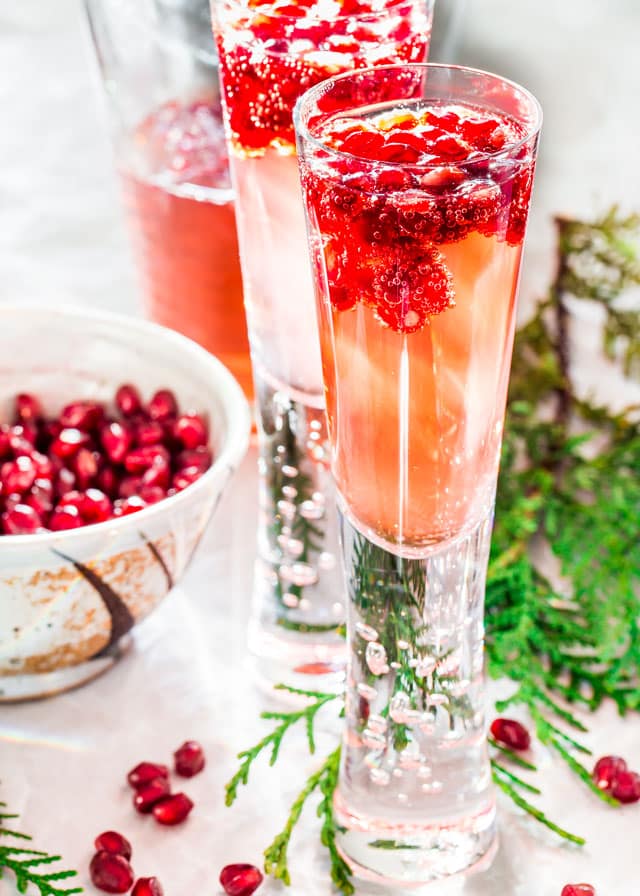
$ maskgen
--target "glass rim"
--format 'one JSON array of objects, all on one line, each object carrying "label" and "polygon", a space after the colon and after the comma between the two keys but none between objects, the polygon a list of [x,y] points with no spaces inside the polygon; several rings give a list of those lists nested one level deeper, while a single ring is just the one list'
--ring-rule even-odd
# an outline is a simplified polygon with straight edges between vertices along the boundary
[{"label": "glass rim", "polygon": [[[330,20],[331,22],[346,21],[364,22],[373,20],[379,21],[380,15],[387,12],[395,12],[397,7],[403,4],[419,5],[424,7],[425,15],[433,14],[435,0],[389,0],[382,9],[358,13],[340,14]],[[234,10],[243,10],[249,12],[256,12],[268,16],[277,8],[278,0],[272,0],[255,7],[248,6],[246,0],[210,0],[214,29],[216,24],[216,9],[223,7]],[[286,24],[300,22],[307,18],[289,15],[278,15],[276,19]],[[327,22],[326,17],[322,17],[306,19],[310,22]],[[273,55],[287,55],[286,51]]]},{"label": "glass rim", "polygon": [[[427,169],[442,168],[446,163],[441,160],[424,162],[399,162],[369,159],[331,147],[312,134],[302,116],[309,105],[325,94],[331,85],[357,76],[396,71],[446,71],[484,77],[500,84],[514,89],[527,101],[533,113],[531,122],[522,137],[496,152],[479,152],[471,159],[450,163],[461,169],[481,162],[508,158],[537,136],[540,132],[543,119],[543,111],[540,103],[532,92],[515,81],[494,73],[468,66],[425,62],[427,63],[404,63],[351,70],[334,75],[311,87],[298,98],[293,113],[293,120],[297,139],[302,140],[337,158],[356,159],[369,166],[382,166],[400,169]],[[326,115],[339,114],[347,108]],[[400,99],[387,101],[391,103],[404,101]]]}]

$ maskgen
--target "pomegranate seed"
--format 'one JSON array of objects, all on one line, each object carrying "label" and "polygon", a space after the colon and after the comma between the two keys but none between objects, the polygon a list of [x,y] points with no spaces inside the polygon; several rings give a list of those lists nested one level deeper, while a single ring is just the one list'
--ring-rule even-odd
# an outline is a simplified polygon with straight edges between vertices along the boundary
[{"label": "pomegranate seed", "polygon": [[61,508],[70,506],[76,508],[82,516],[82,508],[84,500],[84,496],[79,490],[73,490],[66,493],[60,500],[57,506]]},{"label": "pomegranate seed", "polygon": [[167,449],[159,445],[150,445],[131,450],[127,455],[124,461],[124,465],[127,472],[135,474],[141,474],[151,467],[158,458],[163,460],[168,466],[169,460],[169,455]]},{"label": "pomegranate seed", "polygon": [[202,771],[205,766],[205,758],[202,746],[197,741],[187,741],[174,752],[175,770],[178,775],[185,777],[191,777]]},{"label": "pomegranate seed", "polygon": [[142,477],[142,484],[145,486],[158,486],[166,490],[170,482],[171,472],[168,462],[161,457],[157,457],[151,466],[144,473]]},{"label": "pomegranate seed", "polygon": [[139,496],[147,505],[151,505],[157,503],[167,497],[167,491],[159,486],[142,485],[140,489]]},{"label": "pomegranate seed", "polygon": [[15,405],[15,417],[22,422],[35,422],[42,418],[42,408],[40,403],[36,397],[27,393],[21,393],[16,396]]},{"label": "pomegranate seed", "polygon": [[121,480],[118,489],[118,497],[123,498],[128,498],[139,494],[142,486],[142,478],[138,476],[127,476]]},{"label": "pomegranate seed", "polygon": [[6,424],[0,424],[0,460],[7,457],[11,454],[10,437],[10,427]]},{"label": "pomegranate seed", "polygon": [[113,831],[107,831],[99,835],[95,840],[94,844],[97,851],[104,851],[113,854],[122,855],[125,859],[130,860],[132,855],[132,848],[130,843],[124,836],[117,832]]},{"label": "pomegranate seed", "polygon": [[164,429],[160,423],[152,420],[148,421],[143,420],[135,427],[135,442],[138,447],[158,444],[162,442],[164,437]]},{"label": "pomegranate seed", "polygon": [[131,445],[132,438],[130,432],[126,426],[116,420],[105,425],[101,431],[101,441],[108,458],[114,463],[118,464],[123,462]]},{"label": "pomegranate seed", "polygon": [[219,881],[228,896],[250,896],[259,887],[263,880],[263,876],[261,872],[257,867],[250,864],[242,863],[226,865],[220,873]]},{"label": "pomegranate seed", "polygon": [[157,822],[163,825],[176,825],[182,823],[187,817],[193,808],[194,804],[186,794],[182,793],[166,797],[155,804],[152,810],[154,816]]},{"label": "pomegranate seed", "polygon": [[55,486],[56,494],[61,498],[69,492],[75,489],[76,483],[76,478],[73,472],[63,467],[57,474]]},{"label": "pomegranate seed", "polygon": [[212,460],[212,455],[210,450],[205,447],[200,447],[195,449],[182,451],[176,458],[176,465],[178,469],[182,469],[193,466],[200,468],[203,472],[211,466]]},{"label": "pomegranate seed", "polygon": [[93,481],[96,477],[98,473],[100,462],[100,455],[96,452],[90,450],[86,448],[81,448],[74,459],[73,464],[73,470],[76,476],[78,485],[81,489],[86,489]]},{"label": "pomegranate seed", "polygon": [[611,789],[614,779],[622,772],[627,771],[627,763],[623,758],[611,755],[602,757],[596,762],[592,774],[592,778],[598,787],[602,790],[607,791]]},{"label": "pomegranate seed", "polygon": [[100,489],[90,488],[82,495],[83,500],[80,509],[81,514],[84,520],[88,523],[98,523],[110,519],[112,512],[112,505],[110,500]]},{"label": "pomegranate seed", "polygon": [[[37,430],[34,425],[26,423],[20,423],[12,426],[10,430],[10,444],[15,453],[30,453],[34,446],[37,438]],[[29,446],[26,452],[23,450],[25,445]]]},{"label": "pomegranate seed", "polygon": [[42,526],[41,518],[34,508],[27,504],[22,503],[18,503],[8,511],[2,514],[2,529],[5,535],[18,535],[33,534],[39,530]]},{"label": "pomegranate seed", "polygon": [[106,494],[112,498],[118,496],[119,478],[116,472],[110,467],[105,467],[99,471],[97,478],[97,486]]},{"label": "pomegranate seed", "polygon": [[123,855],[115,854],[102,850],[95,854],[90,864],[90,874],[93,884],[98,888],[109,893],[126,893],[132,886],[134,877],[131,867],[128,861]]},{"label": "pomegranate seed", "polygon": [[499,718],[494,720],[491,726],[491,732],[496,740],[513,750],[518,751],[527,750],[530,745],[530,735],[526,728],[518,721],[509,719]]},{"label": "pomegranate seed", "polygon": [[132,891],[132,896],[164,896],[164,891],[159,881],[156,877],[151,877],[149,878],[141,878],[136,882]]},{"label": "pomegranate seed", "polygon": [[577,884],[568,884],[564,886],[561,892],[561,896],[596,896],[595,888],[592,885],[584,883],[579,883]]},{"label": "pomegranate seed", "polygon": [[52,480],[54,473],[54,466],[51,460],[45,455],[37,451],[33,451],[30,456],[31,460],[35,467],[38,480],[41,479]]},{"label": "pomegranate seed", "polygon": [[622,803],[626,804],[638,802],[640,799],[640,775],[631,771],[625,770],[620,772],[614,777],[610,791],[611,795]]},{"label": "pomegranate seed", "polygon": [[178,408],[174,394],[169,390],[163,389],[156,392],[150,401],[148,407],[148,413],[152,420],[159,420],[161,421],[177,414]]},{"label": "pomegranate seed", "polygon": [[135,789],[147,784],[154,779],[163,778],[168,778],[169,774],[169,769],[165,765],[148,762],[141,762],[128,773],[127,778],[129,785]]},{"label": "pomegranate seed", "polygon": [[23,456],[13,461],[5,462],[0,469],[0,479],[3,483],[7,493],[15,493],[24,494],[30,489],[37,477],[37,469],[31,458]]},{"label": "pomegranate seed", "polygon": [[119,499],[114,502],[113,516],[118,518],[132,514],[144,509],[147,506],[145,501],[138,495],[133,495],[125,499]]},{"label": "pomegranate seed", "polygon": [[134,807],[142,814],[148,814],[159,800],[170,795],[170,786],[168,778],[164,777],[158,777],[139,787],[133,798]]},{"label": "pomegranate seed", "polygon": [[52,443],[49,450],[54,455],[64,460],[73,457],[78,451],[82,447],[89,443],[89,436],[84,432],[76,428],[63,428],[58,436]]},{"label": "pomegranate seed", "polygon": [[115,403],[124,417],[129,417],[141,411],[142,405],[140,396],[136,387],[130,384],[124,384],[118,388],[115,397]]},{"label": "pomegranate seed", "polygon": [[77,508],[71,504],[70,506],[56,507],[52,513],[49,522],[49,528],[53,531],[60,531],[78,528],[83,526],[82,518]]},{"label": "pomegranate seed", "polygon": [[37,478],[24,502],[32,507],[42,519],[50,512],[53,506],[53,486],[50,480]]},{"label": "pomegranate seed", "polygon": [[205,446],[208,440],[208,431],[207,426],[202,417],[194,413],[189,413],[179,417],[175,423],[173,432],[176,439],[187,449],[194,449],[201,446]]},{"label": "pomegranate seed", "polygon": [[95,429],[103,419],[104,413],[102,406],[94,402],[88,401],[79,401],[71,403],[64,407],[60,415],[59,420],[64,428],[73,428],[81,430],[84,432],[89,432]]},{"label": "pomegranate seed", "polygon": [[203,472],[200,467],[192,466],[183,469],[174,475],[172,482],[172,484],[177,491],[182,491],[202,476]]}]

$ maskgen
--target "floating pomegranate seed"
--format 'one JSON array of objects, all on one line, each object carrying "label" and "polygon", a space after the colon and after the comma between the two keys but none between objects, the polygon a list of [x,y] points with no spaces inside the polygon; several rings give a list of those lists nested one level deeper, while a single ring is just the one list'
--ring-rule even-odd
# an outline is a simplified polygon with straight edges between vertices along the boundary
[{"label": "floating pomegranate seed", "polygon": [[3,483],[4,487],[8,493],[24,494],[30,489],[37,477],[37,469],[31,458],[25,456],[21,456],[12,461],[5,462],[0,469],[0,479]]},{"label": "floating pomegranate seed", "polygon": [[515,720],[502,718],[494,719],[491,725],[491,733],[496,740],[513,750],[518,751],[527,750],[530,745],[530,735],[526,728],[519,722]]},{"label": "floating pomegranate seed", "polygon": [[131,896],[164,896],[164,891],[159,881],[156,877],[151,877],[147,878],[140,878],[134,885]]},{"label": "floating pomegranate seed", "polygon": [[596,896],[595,888],[592,885],[584,883],[579,883],[577,884],[568,884],[564,886],[561,892],[561,896]]},{"label": "floating pomegranate seed", "polygon": [[125,499],[119,499],[114,502],[113,513],[113,517],[120,517],[127,516],[142,510],[147,506],[143,498],[138,495],[133,495]]},{"label": "floating pomegranate seed", "polygon": [[132,869],[127,859],[122,855],[101,850],[95,854],[90,864],[90,874],[93,884],[98,888],[109,893],[125,893],[131,888],[134,878]]},{"label": "floating pomegranate seed", "polygon": [[103,407],[95,402],[87,401],[79,401],[71,403],[64,407],[60,415],[59,420],[64,428],[73,428],[88,432],[96,428],[101,421],[104,415]]},{"label": "floating pomegranate seed", "polygon": [[127,472],[134,474],[142,474],[152,466],[157,459],[162,459],[168,466],[169,456],[167,449],[160,445],[148,445],[131,450],[126,456],[124,460],[124,465]]},{"label": "floating pomegranate seed", "polygon": [[193,808],[194,804],[186,794],[182,793],[178,793],[171,796],[168,796],[156,803],[153,807],[152,811],[155,818],[158,823],[169,826],[180,824],[185,820]]},{"label": "floating pomegranate seed", "polygon": [[132,440],[131,434],[128,428],[121,423],[113,421],[104,426],[101,431],[101,441],[104,449],[110,461],[114,463],[119,464],[123,462],[130,448]]},{"label": "floating pomegranate seed", "polygon": [[164,438],[164,430],[161,424],[156,421],[150,420],[148,421],[140,421],[135,428],[134,435],[135,445],[140,446],[156,445],[162,442]]},{"label": "floating pomegranate seed", "polygon": [[73,504],[68,506],[56,507],[53,511],[49,520],[48,527],[53,531],[59,531],[79,528],[83,526],[83,520],[77,508]]},{"label": "floating pomegranate seed", "polygon": [[148,762],[141,762],[130,771],[127,776],[127,781],[132,788],[136,789],[147,784],[156,778],[169,778],[169,770],[167,766],[160,764]]},{"label": "floating pomegranate seed", "polygon": [[259,887],[263,880],[263,876],[261,872],[257,867],[250,864],[242,863],[226,865],[220,873],[219,881],[228,896],[250,896]]},{"label": "floating pomegranate seed", "polygon": [[148,407],[148,413],[152,420],[163,420],[178,414],[178,406],[174,394],[169,390],[163,389],[156,392],[150,401]]},{"label": "floating pomegranate seed", "polygon": [[174,767],[177,774],[184,777],[191,777],[202,771],[205,766],[205,755],[202,747],[197,741],[187,741],[175,751],[174,756],[175,763]]},{"label": "floating pomegranate seed", "polygon": [[139,813],[146,814],[150,813],[155,804],[161,799],[169,796],[170,792],[170,786],[168,778],[164,777],[158,777],[139,787],[133,798],[134,806]]},{"label": "floating pomegranate seed", "polygon": [[79,509],[84,520],[88,523],[97,523],[102,522],[110,518],[112,514],[112,505],[110,500],[100,489],[88,488],[82,497],[82,503]]},{"label": "floating pomegranate seed", "polygon": [[87,433],[75,428],[63,428],[58,436],[52,443],[49,450],[54,455],[64,460],[73,457],[78,451],[82,447],[89,443],[89,437]]},{"label": "floating pomegranate seed", "polygon": [[12,535],[16,535],[35,534],[42,526],[42,521],[39,515],[34,508],[27,504],[19,503],[1,515],[3,534]]},{"label": "floating pomegranate seed", "polygon": [[632,771],[624,770],[618,773],[613,779],[610,791],[611,795],[622,803],[626,804],[638,802],[640,799],[640,775]]},{"label": "floating pomegranate seed", "polygon": [[178,418],[174,426],[174,434],[176,439],[187,449],[193,449],[206,445],[208,438],[208,433],[207,426],[201,416],[193,413],[188,413]]},{"label": "floating pomegranate seed", "polygon": [[124,417],[129,417],[140,412],[142,408],[142,402],[137,389],[132,384],[124,384],[117,389],[115,400],[116,405]]},{"label": "floating pomegranate seed", "polygon": [[627,770],[627,763],[622,757],[610,755],[599,758],[595,765],[592,774],[592,778],[598,787],[602,790],[609,791],[617,775]]},{"label": "floating pomegranate seed", "polygon": [[117,832],[113,831],[106,831],[99,835],[96,839],[94,844],[97,851],[104,851],[113,854],[122,855],[125,859],[130,860],[132,855],[132,848],[130,843],[124,836]]},{"label": "floating pomegranate seed", "polygon": [[15,405],[15,412],[16,418],[23,422],[35,422],[41,419],[42,415],[42,408],[38,399],[33,395],[26,393],[21,393],[16,396]]},{"label": "floating pomegranate seed", "polygon": [[73,461],[73,470],[76,476],[78,486],[82,489],[87,489],[97,476],[100,464],[100,455],[96,452],[90,450],[86,448],[81,448],[78,452]]}]

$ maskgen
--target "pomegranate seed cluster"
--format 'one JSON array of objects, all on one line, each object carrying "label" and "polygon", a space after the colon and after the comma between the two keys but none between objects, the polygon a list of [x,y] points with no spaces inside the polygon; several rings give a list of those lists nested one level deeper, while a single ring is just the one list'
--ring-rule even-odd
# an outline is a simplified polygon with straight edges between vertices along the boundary
[{"label": "pomegranate seed cluster", "polygon": [[134,513],[184,489],[201,477],[212,463],[207,424],[200,414],[181,413],[173,393],[165,389],[157,391],[145,406],[135,386],[125,384],[116,391],[114,414],[99,402],[82,400],[67,404],[56,418],[46,418],[36,396],[24,394],[17,395],[12,424],[0,423],[0,534],[19,535],[74,529]]},{"label": "pomegranate seed cluster", "polygon": [[228,118],[234,149],[241,156],[260,155],[271,146],[294,153],[295,142],[292,115],[296,101],[308,88],[339,72],[376,65],[424,61],[429,43],[429,22],[423,5],[416,0],[331,0],[251,0],[241,4],[232,0],[219,6],[220,29],[217,38],[222,83],[228,111]]},{"label": "pomegranate seed cluster", "polygon": [[[317,221],[323,240],[314,260],[321,270],[320,283],[326,274],[332,307],[337,311],[347,311],[361,302],[373,309],[380,322],[401,334],[422,330],[429,317],[455,305],[454,287],[440,247],[460,241],[473,232],[518,246],[523,240],[533,178],[531,147],[523,145],[514,156],[500,154],[521,141],[525,131],[514,121],[468,107],[442,107],[419,111],[397,111],[368,119],[336,117],[310,130],[323,144],[345,155],[331,155],[320,150],[317,157],[303,165],[303,185],[311,221]],[[321,102],[335,102],[330,93]]]},{"label": "pomegranate seed cluster", "polygon": [[622,757],[607,755],[597,760],[592,773],[592,779],[599,788],[622,803],[626,804],[640,801],[640,774],[629,769],[627,763]]}]

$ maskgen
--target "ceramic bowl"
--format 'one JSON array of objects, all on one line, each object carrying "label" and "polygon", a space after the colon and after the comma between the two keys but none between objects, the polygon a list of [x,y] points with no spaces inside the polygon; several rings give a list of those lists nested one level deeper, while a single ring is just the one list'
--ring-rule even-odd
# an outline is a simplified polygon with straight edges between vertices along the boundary
[{"label": "ceramic bowl", "polygon": [[0,536],[0,703],[44,696],[84,683],[111,666],[129,640],[132,629],[154,609],[183,575],[229,479],[246,451],[250,427],[249,409],[240,387],[223,365],[193,342],[165,328],[133,318],[74,309],[0,305],[0,421],[9,421],[14,397],[19,392],[32,392],[42,401],[46,414],[55,414],[72,399],[96,399],[109,405],[119,384],[132,381],[147,400],[157,388],[168,387],[174,390],[181,408],[197,410],[208,418],[214,461],[208,472],[185,490],[129,516],[75,530],[18,536]]}]

